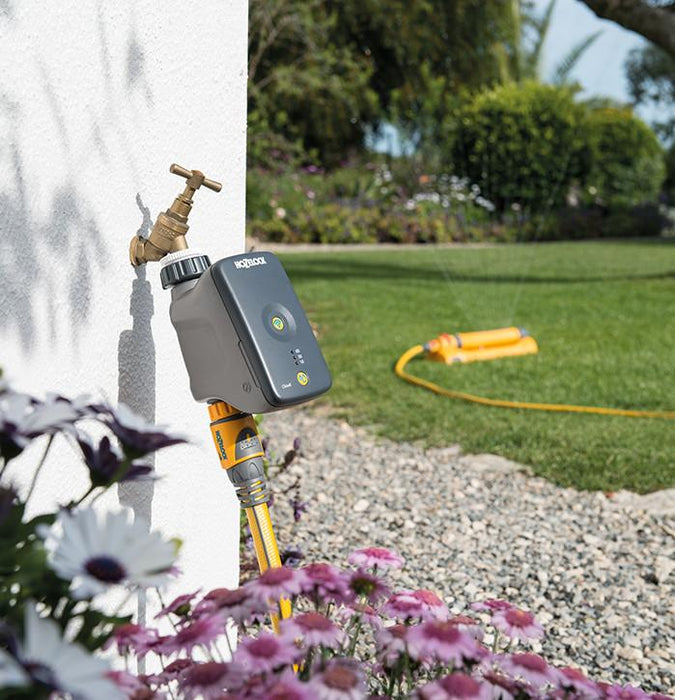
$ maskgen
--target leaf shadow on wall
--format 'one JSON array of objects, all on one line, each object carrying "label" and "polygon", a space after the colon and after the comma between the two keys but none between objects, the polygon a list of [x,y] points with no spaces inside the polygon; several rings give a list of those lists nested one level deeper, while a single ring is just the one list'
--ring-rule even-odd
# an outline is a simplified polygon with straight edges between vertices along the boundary
[{"label": "leaf shadow on wall", "polygon": [[[102,268],[106,266],[108,254],[101,232],[84,199],[80,196],[74,183],[67,181],[53,191],[47,217],[39,216],[26,176],[17,134],[13,125],[21,116],[21,106],[0,94],[0,123],[6,124],[5,170],[13,176],[0,193],[0,330],[15,331],[24,352],[30,353],[33,348],[39,317],[38,304],[46,304],[48,341],[53,344],[58,338],[59,325],[63,320],[63,305],[67,307],[71,333],[75,341],[88,318],[91,305],[91,283],[94,265]],[[65,295],[57,293],[64,279],[67,291]]]}]

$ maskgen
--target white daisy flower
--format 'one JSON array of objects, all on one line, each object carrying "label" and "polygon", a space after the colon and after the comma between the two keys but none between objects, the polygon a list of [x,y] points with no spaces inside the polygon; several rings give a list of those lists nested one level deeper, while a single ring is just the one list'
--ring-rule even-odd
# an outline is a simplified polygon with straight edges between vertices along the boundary
[{"label": "white daisy flower", "polygon": [[40,617],[32,604],[27,604],[25,611],[25,625],[23,646],[16,659],[5,652],[0,653],[0,687],[12,687],[29,685],[35,682],[47,689],[62,693],[67,693],[84,700],[123,700],[125,694],[105,675],[111,670],[106,662],[92,656],[80,645],[70,643],[62,639],[60,630],[54,621]]},{"label": "white daisy flower", "polygon": [[72,590],[76,597],[87,598],[107,590],[117,584],[142,588],[159,586],[164,583],[176,557],[176,543],[165,541],[158,532],[147,532],[143,521],[130,522],[131,511],[108,512],[102,523],[93,509],[86,508],[73,512],[61,511],[54,525],[40,533],[44,537],[51,567],[62,578],[72,581]]}]

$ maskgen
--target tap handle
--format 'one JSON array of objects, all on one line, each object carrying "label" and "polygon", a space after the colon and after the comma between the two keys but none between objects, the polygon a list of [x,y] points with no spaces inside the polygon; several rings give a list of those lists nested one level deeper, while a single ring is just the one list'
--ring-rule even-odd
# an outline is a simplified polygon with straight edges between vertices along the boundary
[{"label": "tap handle", "polygon": [[220,192],[222,188],[222,184],[216,181],[206,178],[202,172],[197,170],[189,170],[175,163],[170,166],[170,173],[179,175],[187,180],[187,186],[194,190],[199,189],[202,185],[216,192]]}]

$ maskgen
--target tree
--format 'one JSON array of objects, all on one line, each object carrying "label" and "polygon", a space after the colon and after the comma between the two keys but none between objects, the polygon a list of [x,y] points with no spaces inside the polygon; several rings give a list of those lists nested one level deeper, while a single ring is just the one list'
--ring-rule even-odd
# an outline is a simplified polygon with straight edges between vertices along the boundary
[{"label": "tree", "polygon": [[671,0],[599,0],[579,0],[585,4],[599,17],[611,20],[632,31],[641,35],[663,49],[666,53],[675,59],[675,2]]},{"label": "tree", "polygon": [[649,45],[645,47],[632,50],[627,59],[625,67],[631,96],[635,105],[651,105],[659,108],[658,113],[664,117],[653,124],[654,128],[665,141],[675,139],[675,68],[675,59],[656,46]]},{"label": "tree", "polygon": [[[514,31],[514,41],[510,53],[505,46],[496,48],[501,57],[502,83],[532,81],[545,82],[542,65],[544,50],[557,0],[551,0],[540,17],[536,15],[532,3],[528,0],[511,0],[512,24]],[[560,61],[553,71],[549,81],[559,86],[568,82],[570,74],[583,55],[602,33],[598,31],[580,39]]]}]

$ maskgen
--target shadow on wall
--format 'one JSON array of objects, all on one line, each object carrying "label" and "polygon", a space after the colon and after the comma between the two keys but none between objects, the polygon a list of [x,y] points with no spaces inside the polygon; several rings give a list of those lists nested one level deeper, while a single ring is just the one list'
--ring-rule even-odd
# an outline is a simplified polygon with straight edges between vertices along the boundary
[{"label": "shadow on wall", "polygon": [[73,184],[68,182],[54,192],[49,206],[50,216],[45,222],[35,214],[24,174],[24,168],[16,134],[11,132],[11,124],[21,117],[19,105],[0,95],[0,115],[9,126],[7,169],[13,173],[14,180],[0,193],[0,248],[0,329],[16,331],[24,351],[30,352],[36,328],[36,306],[38,298],[47,300],[48,340],[54,342],[57,335],[58,306],[65,300],[57,298],[56,282],[65,279],[67,284],[67,294],[65,298],[74,336],[83,325],[89,313],[92,264],[104,268],[108,260],[107,250],[100,231]]}]

